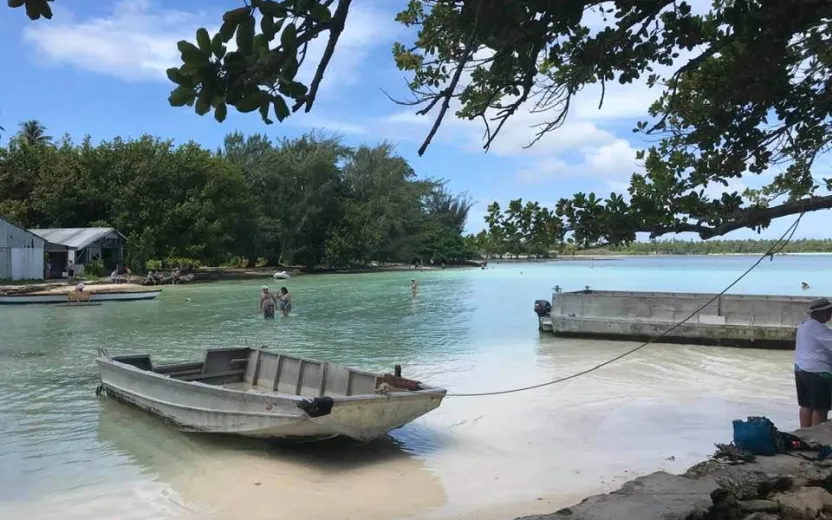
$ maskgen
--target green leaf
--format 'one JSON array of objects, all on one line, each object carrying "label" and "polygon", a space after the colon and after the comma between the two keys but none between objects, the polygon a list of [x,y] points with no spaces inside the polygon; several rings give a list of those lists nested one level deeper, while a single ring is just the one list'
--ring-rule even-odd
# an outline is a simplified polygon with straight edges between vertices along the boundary
[{"label": "green leaf", "polygon": [[253,53],[258,56],[265,56],[269,51],[269,43],[265,35],[259,34],[254,37],[253,44]]},{"label": "green leaf", "polygon": [[200,28],[196,33],[199,50],[206,54],[211,54],[212,50],[212,44],[211,39],[206,29]]},{"label": "green leaf", "polygon": [[211,109],[212,102],[214,97],[213,89],[203,86],[198,96],[195,107],[195,110],[198,115],[202,116],[208,113]]},{"label": "green leaf", "polygon": [[316,20],[320,22],[328,22],[331,18],[331,13],[329,9],[325,6],[316,2],[311,8],[310,11],[311,16]]},{"label": "green leaf", "polygon": [[169,80],[174,83],[180,86],[188,82],[188,78],[180,72],[178,68],[174,67],[166,69],[166,74]]},{"label": "green leaf", "polygon": [[245,55],[251,55],[252,53],[255,25],[254,17],[248,17],[239,24],[236,35],[236,41],[239,52]]},{"label": "green leaf", "polygon": [[268,94],[261,90],[258,91],[249,95],[244,97],[234,105],[238,111],[245,113],[251,112],[260,108],[264,98],[268,100]]},{"label": "green leaf", "polygon": [[214,117],[216,121],[221,123],[226,119],[227,115],[227,106],[225,102],[220,102],[216,107],[214,113]]},{"label": "green leaf", "polygon": [[181,54],[183,62],[196,64],[208,61],[209,57],[208,55],[200,51],[201,50],[191,43],[184,40],[182,40],[177,43],[177,47]]},{"label": "green leaf", "polygon": [[299,65],[294,55],[289,55],[285,61],[281,69],[282,78],[289,82],[293,81],[298,71]]},{"label": "green leaf", "polygon": [[196,98],[196,94],[192,88],[180,86],[172,91],[168,99],[171,106],[178,107],[193,103],[194,99]]},{"label": "green leaf", "polygon": [[289,96],[297,99],[307,94],[308,90],[308,87],[302,83],[295,81],[291,82],[280,84],[279,91]]},{"label": "green leaf", "polygon": [[270,41],[273,39],[276,33],[274,19],[272,16],[267,15],[263,15],[261,22],[261,30],[263,35]]},{"label": "green leaf", "polygon": [[276,2],[269,0],[261,0],[258,6],[262,14],[270,16],[277,18],[285,18],[287,15],[287,11],[283,6]]},{"label": "green leaf", "polygon": [[238,25],[236,22],[224,22],[221,26],[218,34],[223,43],[227,43],[233,38]]},{"label": "green leaf", "polygon": [[211,43],[211,49],[213,53],[218,59],[222,59],[225,55],[227,51],[227,46],[223,45],[223,41],[219,33],[214,36],[214,37]]},{"label": "green leaf", "polygon": [[274,98],[273,103],[275,114],[278,120],[282,122],[290,114],[289,109],[283,97],[279,95],[275,95]]},{"label": "green leaf", "polygon": [[260,109],[260,113],[263,120],[267,125],[273,124],[273,121],[269,119],[268,114],[269,116],[269,110],[271,107],[270,101],[267,97],[261,102]]},{"label": "green leaf", "polygon": [[281,34],[281,44],[286,52],[289,54],[296,54],[297,50],[297,38],[296,27],[294,23],[289,23],[283,30]]},{"label": "green leaf", "polygon": [[16,8],[23,6],[26,2],[26,0],[8,0],[8,3],[9,7]]}]

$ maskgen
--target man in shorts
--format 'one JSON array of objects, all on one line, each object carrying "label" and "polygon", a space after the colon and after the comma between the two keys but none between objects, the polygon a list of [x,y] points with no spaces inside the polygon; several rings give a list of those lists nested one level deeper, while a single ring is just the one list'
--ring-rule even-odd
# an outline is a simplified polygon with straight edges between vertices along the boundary
[{"label": "man in shorts", "polygon": [[832,317],[832,302],[825,298],[821,298],[811,301],[809,307],[809,318],[798,327],[796,333],[795,366],[795,375],[798,403],[800,408],[799,417],[801,428],[814,426],[827,421],[829,411],[832,406],[832,330],[826,324]]}]

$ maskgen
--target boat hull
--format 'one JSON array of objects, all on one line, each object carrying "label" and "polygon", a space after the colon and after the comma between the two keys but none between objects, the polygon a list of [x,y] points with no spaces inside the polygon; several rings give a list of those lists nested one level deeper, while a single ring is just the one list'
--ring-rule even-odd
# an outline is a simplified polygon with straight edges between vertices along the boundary
[{"label": "boat hull", "polygon": [[[67,293],[62,294],[36,294],[14,295],[0,295],[0,304],[66,304],[68,300]],[[157,298],[160,294],[162,290],[155,290],[151,291],[119,292],[91,292],[90,302],[115,301],[131,301],[152,300]]]},{"label": "boat hull", "polygon": [[221,386],[180,380],[101,357],[97,361],[103,387],[107,395],[137,407],[185,431],[237,435],[251,438],[314,441],[343,435],[363,442],[379,437],[438,407],[445,395],[445,389],[430,389],[414,392],[395,392],[384,395],[371,395],[336,397],[330,413],[320,417],[312,417],[298,407],[298,403],[309,397],[274,393],[234,390]]}]

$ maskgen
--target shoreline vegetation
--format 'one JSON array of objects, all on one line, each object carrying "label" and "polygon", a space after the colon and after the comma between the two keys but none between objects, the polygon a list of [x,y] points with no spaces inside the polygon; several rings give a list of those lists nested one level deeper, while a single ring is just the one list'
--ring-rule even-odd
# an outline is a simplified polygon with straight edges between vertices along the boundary
[{"label": "shoreline vegetation", "polygon": [[216,151],[191,142],[175,146],[172,141],[149,136],[133,139],[118,138],[94,144],[89,136],[78,144],[68,136],[54,142],[50,138],[36,139],[21,132],[0,149],[0,216],[24,229],[113,227],[127,237],[124,259],[102,258],[103,266],[94,273],[103,276],[119,264],[136,274],[179,267],[183,272],[205,265],[248,268],[287,265],[336,269],[373,263],[458,264],[476,255],[465,247],[464,228],[472,203],[466,195],[449,192],[445,180],[418,174],[390,143],[349,147],[338,138],[319,133],[274,141],[264,135],[229,134]]}]

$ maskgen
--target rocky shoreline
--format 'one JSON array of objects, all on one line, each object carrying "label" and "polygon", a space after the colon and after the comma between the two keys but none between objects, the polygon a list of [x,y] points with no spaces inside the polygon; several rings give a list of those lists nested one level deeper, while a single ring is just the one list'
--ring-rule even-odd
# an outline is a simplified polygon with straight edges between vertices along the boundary
[{"label": "rocky shoreline", "polygon": [[[818,462],[791,455],[777,455],[772,457],[759,456],[752,462],[733,464],[712,460],[701,462],[680,475],[656,472],[625,483],[620,489],[608,494],[591,496],[578,504],[549,514],[522,517],[515,520],[807,520],[832,519],[832,459]],[[826,423],[813,428],[798,430],[793,433],[809,443],[832,445],[832,423]]]}]

